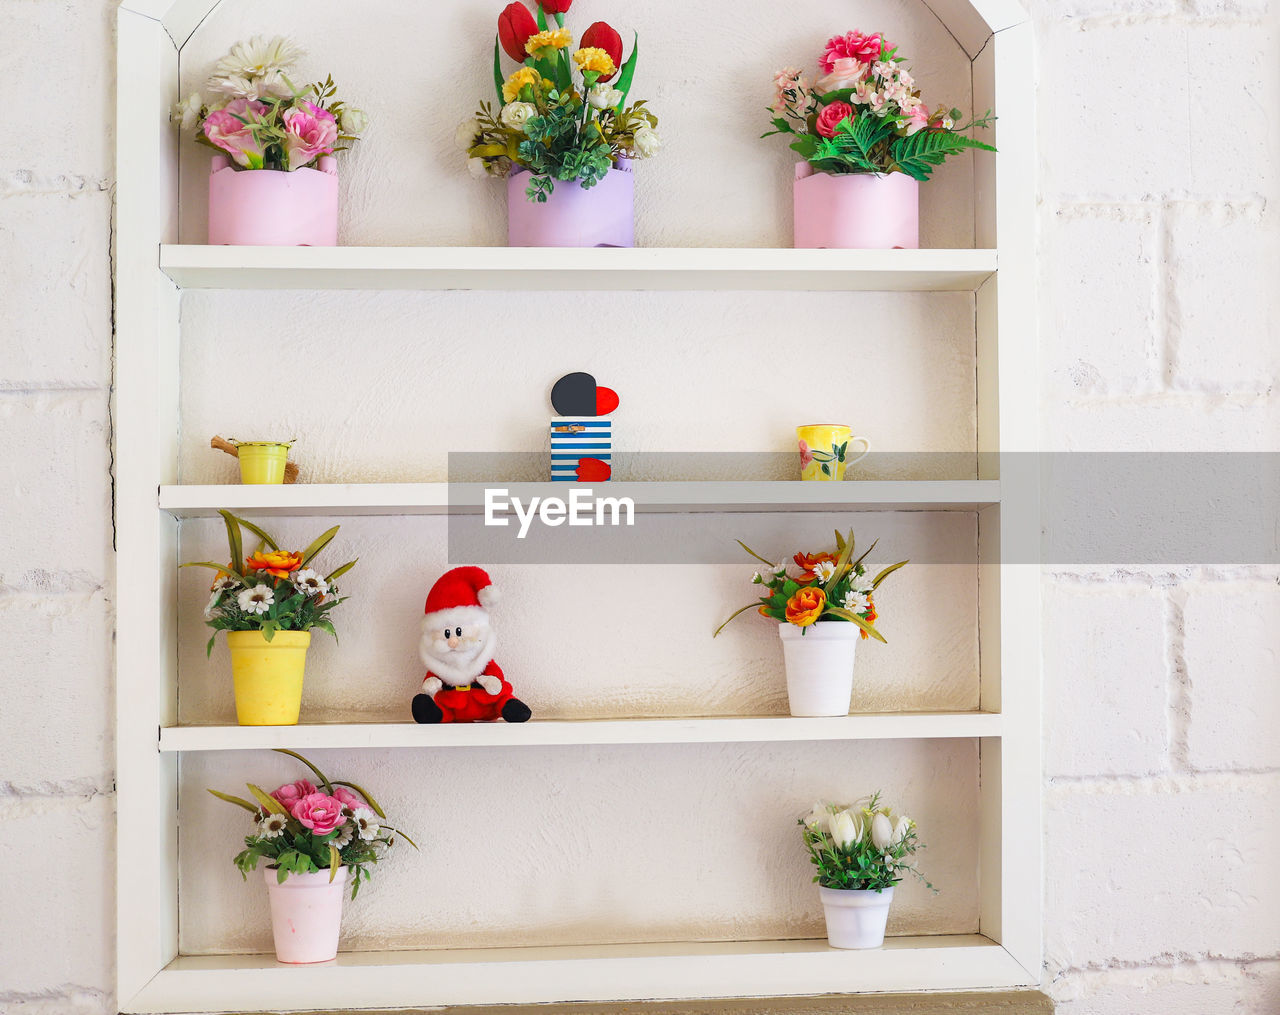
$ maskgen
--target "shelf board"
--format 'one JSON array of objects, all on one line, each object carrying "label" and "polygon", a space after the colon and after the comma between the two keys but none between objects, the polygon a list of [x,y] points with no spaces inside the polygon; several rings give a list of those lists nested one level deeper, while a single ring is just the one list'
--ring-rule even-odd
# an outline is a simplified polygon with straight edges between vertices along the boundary
[{"label": "shelf board", "polygon": [[923,291],[974,291],[995,273],[998,264],[994,249],[836,250],[673,248],[602,249],[589,248],[371,247],[257,247],[161,245],[160,268],[180,287],[190,289],[538,290]]},{"label": "shelf board", "polygon": [[371,1008],[417,1008],[465,1004],[520,1004],[646,999],[761,997],[834,993],[980,989],[1031,985],[1036,981],[1001,946],[978,934],[889,938],[882,949],[860,951],[831,949],[824,940],[713,942],[340,953],[336,960],[299,969],[277,963],[272,955],[179,956],[168,964],[123,1010],[130,1013]]},{"label": "shelf board", "polygon": [[266,750],[279,747],[294,749],[436,748],[721,743],[744,743],[914,739],[950,739],[1001,736],[1002,716],[996,712],[867,714],[828,718],[760,717],[598,720],[534,720],[524,724],[491,723],[424,726],[412,722],[305,724],[294,726],[263,727],[208,725],[161,727],[158,749],[163,752]]},{"label": "shelf board", "polygon": [[974,511],[1000,502],[999,481],[955,481],[739,482],[686,482],[579,484],[558,483],[466,484],[264,485],[162,486],[159,492],[159,508],[179,518],[216,517],[218,508],[270,517],[327,515],[356,516],[457,515],[483,513],[487,489],[502,489],[528,504],[533,497],[567,497],[572,489],[593,489],[601,496],[633,499],[636,511],[658,513],[839,511],[856,510]]}]

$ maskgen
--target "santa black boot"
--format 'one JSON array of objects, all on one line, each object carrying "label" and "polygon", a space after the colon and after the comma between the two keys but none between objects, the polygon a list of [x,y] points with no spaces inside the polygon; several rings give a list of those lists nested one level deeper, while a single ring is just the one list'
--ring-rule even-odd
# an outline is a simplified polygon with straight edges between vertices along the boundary
[{"label": "santa black boot", "polygon": [[443,712],[430,696],[422,692],[412,699],[412,715],[417,724],[440,724],[443,719]]},{"label": "santa black boot", "polygon": [[501,714],[503,719],[509,723],[523,723],[531,719],[531,709],[517,698],[511,698],[504,704]]}]

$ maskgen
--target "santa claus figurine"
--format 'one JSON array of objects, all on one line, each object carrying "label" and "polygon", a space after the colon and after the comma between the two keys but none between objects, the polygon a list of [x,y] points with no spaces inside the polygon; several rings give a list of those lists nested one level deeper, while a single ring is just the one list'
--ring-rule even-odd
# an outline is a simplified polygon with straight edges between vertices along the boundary
[{"label": "santa claus figurine", "polygon": [[426,601],[420,655],[428,669],[419,694],[412,700],[412,716],[418,724],[494,721],[499,718],[519,724],[531,718],[531,710],[514,696],[511,684],[506,681],[500,667],[494,661],[495,637],[489,622],[488,608],[499,598],[487,572],[476,567],[460,567],[447,572],[434,584]]}]

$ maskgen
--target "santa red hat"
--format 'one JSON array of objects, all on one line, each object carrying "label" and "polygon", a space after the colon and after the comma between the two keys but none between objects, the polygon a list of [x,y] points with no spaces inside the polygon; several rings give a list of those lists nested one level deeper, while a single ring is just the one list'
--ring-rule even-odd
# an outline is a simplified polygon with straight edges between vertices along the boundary
[{"label": "santa red hat", "polygon": [[439,628],[488,622],[488,608],[498,600],[499,594],[487,573],[479,567],[468,566],[453,569],[439,578],[430,590],[424,608],[425,624]]}]

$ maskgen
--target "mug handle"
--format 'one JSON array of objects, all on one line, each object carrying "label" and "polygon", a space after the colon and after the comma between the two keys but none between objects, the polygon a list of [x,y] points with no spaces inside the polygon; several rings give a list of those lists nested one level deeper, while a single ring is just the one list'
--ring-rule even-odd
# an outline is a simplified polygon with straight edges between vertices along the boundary
[{"label": "mug handle", "polygon": [[871,443],[868,438],[855,436],[849,439],[849,443],[860,443],[865,445],[865,449],[855,457],[850,457],[846,456],[845,468],[855,465],[869,455],[872,449]]}]

